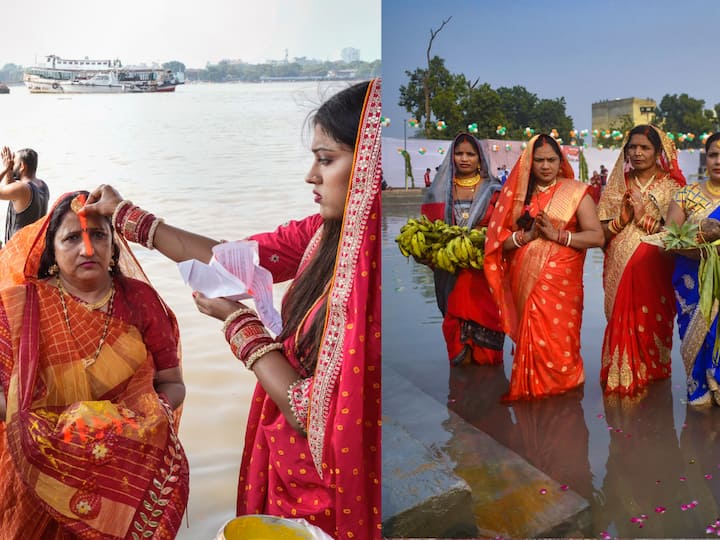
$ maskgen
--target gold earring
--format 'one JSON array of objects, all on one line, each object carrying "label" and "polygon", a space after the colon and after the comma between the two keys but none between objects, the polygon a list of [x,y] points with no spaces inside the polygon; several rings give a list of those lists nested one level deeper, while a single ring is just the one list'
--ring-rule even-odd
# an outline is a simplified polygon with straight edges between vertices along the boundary
[{"label": "gold earring", "polygon": [[52,276],[56,275],[59,271],[59,268],[57,264],[55,263],[53,263],[48,269],[48,274]]},{"label": "gold earring", "polygon": [[112,269],[115,265],[116,264],[114,260],[112,258],[109,263],[109,268]]}]

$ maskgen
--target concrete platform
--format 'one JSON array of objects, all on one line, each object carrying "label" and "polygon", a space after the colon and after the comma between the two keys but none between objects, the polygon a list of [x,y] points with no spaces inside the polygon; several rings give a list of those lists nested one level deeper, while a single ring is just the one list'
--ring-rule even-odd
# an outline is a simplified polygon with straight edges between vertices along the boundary
[{"label": "concrete platform", "polygon": [[[559,484],[486,434],[473,426],[412,384],[391,368],[383,366],[383,532],[388,537],[404,538],[419,537],[472,538],[473,534],[458,528],[469,511],[473,514],[478,536],[488,538],[503,537],[538,537],[578,535],[590,524],[589,503],[571,490],[563,490]],[[427,475],[418,475],[418,461],[423,452],[415,446],[419,442],[425,449]],[[471,488],[471,501],[457,492],[463,491],[459,477]],[[438,507],[432,501],[439,498],[451,501],[454,509]],[[433,524],[433,532],[418,528],[429,521]],[[424,514],[431,511],[432,519],[428,520]],[[440,530],[447,524],[447,532]]]},{"label": "concrete platform", "polygon": [[469,485],[453,472],[449,458],[432,454],[424,445],[409,435],[402,426],[386,416],[383,420],[383,448],[393,449],[391,453],[384,453],[382,477],[383,481],[382,492],[383,529],[385,536],[418,537],[441,537],[445,536],[472,537],[478,534],[472,511],[472,497]]}]

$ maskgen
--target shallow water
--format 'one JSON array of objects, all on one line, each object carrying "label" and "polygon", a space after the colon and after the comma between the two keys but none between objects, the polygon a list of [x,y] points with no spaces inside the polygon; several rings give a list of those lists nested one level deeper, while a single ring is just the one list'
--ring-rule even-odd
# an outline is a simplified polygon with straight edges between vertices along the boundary
[{"label": "shallow water", "polygon": [[[441,317],[435,303],[432,275],[427,268],[401,256],[393,240],[408,217],[418,214],[418,207],[383,207],[383,361],[428,394],[557,481],[589,500],[592,524],[582,534],[589,537],[706,537],[706,529],[720,514],[720,408],[704,411],[691,410],[685,403],[684,369],[679,354],[679,339],[675,334],[672,358],[672,378],[652,384],[646,396],[635,405],[602,398],[599,380],[601,343],[605,325],[602,284],[602,251],[590,250],[584,268],[585,302],[582,332],[582,349],[586,378],[585,387],[561,396],[509,405],[500,403],[500,397],[507,391],[512,361],[512,343],[506,338],[503,366],[468,366],[450,369],[440,326]],[[450,452],[463,443],[441,426],[428,426],[428,430],[437,430],[440,448]],[[394,390],[384,385],[386,395]]]}]

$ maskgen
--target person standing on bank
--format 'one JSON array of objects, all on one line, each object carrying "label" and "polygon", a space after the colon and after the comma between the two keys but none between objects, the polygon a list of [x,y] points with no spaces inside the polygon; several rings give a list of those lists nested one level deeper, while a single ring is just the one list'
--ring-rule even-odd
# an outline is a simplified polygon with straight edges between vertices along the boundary
[{"label": "person standing on bank", "polygon": [[[314,162],[305,181],[312,186],[319,213],[298,221],[290,221],[271,232],[248,237],[258,242],[260,263],[272,273],[275,283],[294,279],[282,302],[282,333],[273,339],[254,311],[239,302],[192,293],[200,312],[224,321],[223,331],[233,353],[258,379],[249,414],[239,480],[237,514],[269,514],[289,518],[303,518],[338,538],[381,539],[380,454],[380,211],[381,85],[380,78],[347,87],[324,102],[312,117]],[[208,263],[217,241],[169,225],[121,197],[111,186],[103,185],[90,196],[85,212],[112,216],[117,230],[128,239],[156,249],[174,261],[195,259]]]},{"label": "person standing on bank", "polygon": [[426,170],[424,174],[424,179],[425,187],[428,188],[430,187],[432,182],[431,177],[431,170],[430,168],[426,168]]},{"label": "person standing on bank", "polygon": [[[461,269],[457,275],[435,268],[434,273],[436,299],[444,317],[442,326],[451,365],[458,365],[471,361],[480,364],[501,364],[502,360],[504,339],[497,306],[490,293],[483,271],[471,268]],[[440,219],[451,225],[455,224],[469,228],[486,227],[501,187],[499,180],[489,174],[488,161],[481,151],[479,142],[469,133],[460,133],[452,143],[436,175],[431,188],[427,191],[420,211],[431,220]]]},{"label": "person standing on bank", "polygon": [[674,292],[672,287],[673,257],[660,248],[641,241],[641,237],[660,231],[674,194],[686,183],[677,161],[677,152],[673,143],[661,130],[651,125],[638,125],[630,131],[601,196],[598,211],[606,239],[603,279],[605,294],[605,312],[607,323],[602,347],[601,384],[605,393],[633,396],[643,391],[650,382],[670,376],[672,340],[675,312]]},{"label": "person standing on bank", "polygon": [[38,158],[37,152],[29,148],[21,149],[13,154],[6,145],[0,152],[4,168],[0,183],[0,200],[9,200],[5,228],[5,244],[21,228],[36,221],[47,213],[49,198],[49,190],[47,184],[42,180],[36,177]]}]

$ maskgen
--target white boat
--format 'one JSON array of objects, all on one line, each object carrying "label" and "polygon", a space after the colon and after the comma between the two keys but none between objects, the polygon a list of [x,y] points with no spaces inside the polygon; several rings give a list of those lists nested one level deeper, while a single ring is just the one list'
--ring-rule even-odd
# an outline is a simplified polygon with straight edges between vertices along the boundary
[{"label": "white boat", "polygon": [[145,67],[123,66],[119,60],[69,60],[50,55],[45,58],[45,63],[27,69],[24,74],[24,82],[31,93],[116,93],[139,92],[172,92],[178,84],[182,84],[182,74],[173,74],[170,70],[160,67]]}]

